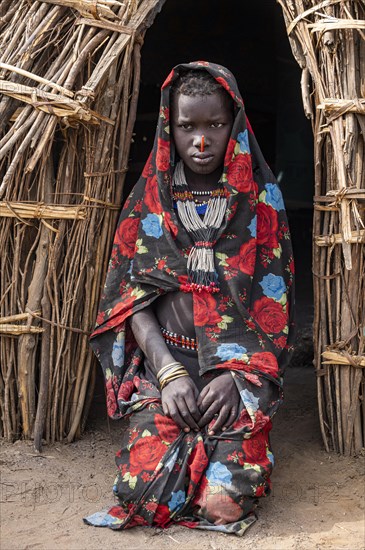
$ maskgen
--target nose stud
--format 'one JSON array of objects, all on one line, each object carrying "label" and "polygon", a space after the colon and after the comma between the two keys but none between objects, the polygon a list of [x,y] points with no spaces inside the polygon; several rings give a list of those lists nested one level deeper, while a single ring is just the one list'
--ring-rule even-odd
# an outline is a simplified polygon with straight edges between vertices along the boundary
[{"label": "nose stud", "polygon": [[205,143],[204,139],[204,135],[201,136],[201,141],[200,152],[203,153],[204,151],[204,147]]}]

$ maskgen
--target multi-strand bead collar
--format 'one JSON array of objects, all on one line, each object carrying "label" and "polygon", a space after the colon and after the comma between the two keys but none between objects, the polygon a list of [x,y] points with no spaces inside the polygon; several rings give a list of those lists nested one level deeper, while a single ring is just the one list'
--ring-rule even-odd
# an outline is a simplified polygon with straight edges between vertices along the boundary
[{"label": "multi-strand bead collar", "polygon": [[214,190],[191,190],[192,195],[198,196],[211,195]]}]

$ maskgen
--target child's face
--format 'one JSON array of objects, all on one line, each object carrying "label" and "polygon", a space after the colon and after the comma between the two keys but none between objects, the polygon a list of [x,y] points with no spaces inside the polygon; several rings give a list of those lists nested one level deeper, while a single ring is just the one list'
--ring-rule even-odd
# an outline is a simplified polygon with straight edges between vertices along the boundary
[{"label": "child's face", "polygon": [[[187,168],[195,174],[206,175],[216,173],[218,182],[222,172],[224,158],[233,122],[233,115],[229,97],[225,98],[222,93],[217,92],[211,95],[201,96],[189,96],[178,94],[172,112],[172,133],[177,152]],[[201,140],[204,134],[204,152],[201,152]]]}]

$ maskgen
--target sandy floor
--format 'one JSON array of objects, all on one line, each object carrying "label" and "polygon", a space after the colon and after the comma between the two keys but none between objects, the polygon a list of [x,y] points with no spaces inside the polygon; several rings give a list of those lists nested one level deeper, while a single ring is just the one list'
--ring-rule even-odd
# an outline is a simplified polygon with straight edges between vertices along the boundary
[{"label": "sandy floor", "polygon": [[258,520],[243,538],[221,534],[193,531],[179,526],[166,530],[138,528],[123,533],[83,525],[82,517],[112,504],[111,488],[114,477],[114,453],[118,447],[118,422],[109,427],[105,420],[93,423],[82,440],[67,446],[60,444],[45,447],[43,455],[36,455],[28,442],[3,443],[1,457],[1,520],[0,545],[2,550],[23,549],[35,550],[122,549],[161,549],[218,550],[251,548],[256,550],[293,549],[348,549],[355,550],[365,548],[364,517],[364,457],[346,458],[324,453],[317,420],[314,375],[312,368],[295,367],[288,371],[286,379],[286,402],[274,421],[273,441],[276,466],[272,477],[274,493],[260,504]]}]

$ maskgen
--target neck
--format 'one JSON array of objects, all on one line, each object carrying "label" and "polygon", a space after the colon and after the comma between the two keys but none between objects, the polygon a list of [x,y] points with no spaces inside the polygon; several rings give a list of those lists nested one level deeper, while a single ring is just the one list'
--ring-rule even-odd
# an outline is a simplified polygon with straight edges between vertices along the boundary
[{"label": "neck", "polygon": [[222,174],[222,168],[219,168],[213,172],[208,174],[198,174],[191,171],[188,167],[184,165],[184,171],[186,179],[188,185],[191,190],[211,190],[216,189],[220,187],[219,181]]}]

